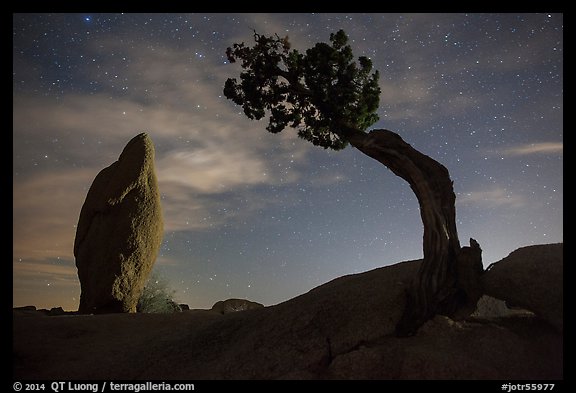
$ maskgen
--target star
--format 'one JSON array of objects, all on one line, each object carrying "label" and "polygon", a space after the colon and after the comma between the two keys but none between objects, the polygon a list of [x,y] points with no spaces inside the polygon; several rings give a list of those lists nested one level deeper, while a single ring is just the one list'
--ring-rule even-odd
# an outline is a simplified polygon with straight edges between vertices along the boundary
[{"label": "star", "polygon": [[117,159],[126,142],[141,129],[147,129],[156,147],[156,169],[164,216],[164,242],[156,266],[174,288],[177,300],[194,308],[209,307],[217,301],[253,292],[254,300],[266,305],[288,300],[336,277],[422,257],[422,226],[417,200],[407,184],[379,163],[350,146],[340,152],[328,152],[305,143],[290,127],[277,136],[265,131],[267,114],[262,121],[247,120],[241,108],[222,96],[225,78],[239,77],[240,65],[226,62],[226,48],[236,43],[252,44],[254,28],[259,34],[289,36],[293,48],[303,52],[341,28],[348,32],[354,56],[369,56],[380,73],[381,95],[377,123],[372,127],[393,130],[414,147],[446,166],[454,183],[460,241],[473,236],[482,246],[485,264],[498,261],[519,246],[563,241],[563,18],[561,14],[269,14],[44,14],[13,15],[13,232],[14,304],[75,309],[80,292],[72,249],[79,212],[95,175]]}]

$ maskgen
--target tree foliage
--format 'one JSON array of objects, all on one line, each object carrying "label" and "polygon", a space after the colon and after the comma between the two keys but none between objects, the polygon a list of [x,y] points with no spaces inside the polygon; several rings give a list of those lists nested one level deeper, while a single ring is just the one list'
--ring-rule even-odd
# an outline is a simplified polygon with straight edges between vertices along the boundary
[{"label": "tree foliage", "polygon": [[242,43],[236,43],[227,49],[226,54],[231,64],[240,59],[243,71],[240,75],[240,80],[230,78],[225,82],[224,91],[225,96],[242,107],[247,118],[261,120],[269,111],[270,115],[267,130],[275,134],[289,126],[297,129],[300,137],[322,147],[337,150],[343,149],[348,144],[342,127],[351,127],[363,131],[377,121],[379,117],[375,112],[378,108],[380,91],[378,83],[379,75],[378,71],[372,72],[372,61],[361,55],[356,63],[346,34],[343,30],[330,34],[330,43],[318,43],[304,53],[292,48],[288,37],[266,36],[254,32],[254,46],[250,47]]}]

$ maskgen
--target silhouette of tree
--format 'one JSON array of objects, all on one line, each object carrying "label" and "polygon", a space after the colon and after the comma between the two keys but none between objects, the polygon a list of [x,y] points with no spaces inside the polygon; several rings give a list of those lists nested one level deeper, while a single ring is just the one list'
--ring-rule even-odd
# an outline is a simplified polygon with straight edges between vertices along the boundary
[{"label": "silhouette of tree", "polygon": [[229,60],[232,64],[239,58],[245,71],[241,73],[239,83],[235,78],[226,80],[224,90],[225,96],[242,106],[247,118],[260,120],[264,116],[267,109],[271,112],[267,130],[273,133],[281,132],[287,125],[298,129],[298,135],[316,145],[337,150],[345,148],[348,142],[340,130],[345,126],[364,130],[378,120],[378,115],[374,112],[378,109],[380,90],[378,83],[379,72],[371,73],[372,61],[365,57],[359,57],[359,67],[353,60],[353,55],[344,30],[330,36],[331,45],[319,42],[304,55],[295,50],[290,51],[290,44],[287,37],[268,37],[254,33],[256,44],[252,49],[241,43],[225,51]]},{"label": "silhouette of tree", "polygon": [[380,91],[378,71],[372,72],[372,61],[365,57],[359,57],[356,63],[346,34],[343,30],[330,34],[330,43],[318,43],[303,54],[291,47],[288,37],[266,36],[254,32],[254,44],[251,48],[242,42],[226,49],[226,54],[230,63],[241,61],[240,81],[233,77],[225,80],[224,95],[242,108],[247,118],[259,120],[269,113],[268,132],[277,133],[288,127],[296,129],[299,137],[325,148],[340,150],[350,144],[365,154],[379,161],[408,182],[418,199],[424,227],[423,251],[424,257],[418,273],[407,291],[405,311],[395,330],[399,336],[412,335],[426,321],[438,313],[456,317],[467,315],[473,311],[481,292],[478,278],[482,272],[481,250],[477,242],[470,238],[470,247],[460,247],[455,220],[455,196],[448,170],[440,163],[414,149],[397,134],[388,130],[374,130],[367,133],[366,129],[377,121]]}]

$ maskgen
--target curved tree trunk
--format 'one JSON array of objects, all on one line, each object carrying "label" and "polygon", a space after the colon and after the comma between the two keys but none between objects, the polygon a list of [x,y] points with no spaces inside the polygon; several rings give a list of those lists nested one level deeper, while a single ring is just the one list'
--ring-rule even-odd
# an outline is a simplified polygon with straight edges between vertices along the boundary
[{"label": "curved tree trunk", "polygon": [[477,301],[482,293],[479,278],[483,271],[480,246],[470,238],[471,247],[461,248],[456,227],[455,204],[455,196],[448,170],[440,163],[414,149],[397,134],[387,130],[374,130],[368,133],[346,127],[341,134],[357,149],[388,167],[393,173],[407,181],[417,197],[424,227],[423,244],[424,257],[418,273],[408,290],[406,308],[396,330],[397,336],[408,336],[414,334],[421,325],[438,313],[454,316],[465,316],[474,310]]}]

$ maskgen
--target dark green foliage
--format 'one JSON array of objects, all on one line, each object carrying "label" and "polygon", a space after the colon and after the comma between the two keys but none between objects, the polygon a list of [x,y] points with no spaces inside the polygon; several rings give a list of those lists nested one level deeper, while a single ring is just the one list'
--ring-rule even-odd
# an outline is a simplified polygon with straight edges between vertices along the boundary
[{"label": "dark green foliage", "polygon": [[175,291],[169,289],[166,281],[153,271],[138,301],[137,308],[137,312],[144,313],[172,313],[181,311],[180,307],[173,299]]},{"label": "dark green foliage", "polygon": [[347,144],[342,127],[352,127],[363,131],[378,120],[378,115],[374,112],[378,109],[380,90],[378,85],[379,71],[372,72],[372,61],[365,57],[359,57],[356,63],[351,48],[347,43],[349,39],[342,29],[330,35],[330,44],[318,43],[303,54],[291,47],[288,37],[282,38],[278,36],[269,37],[254,33],[255,46],[249,47],[243,43],[235,44],[227,49],[226,54],[231,63],[241,60],[242,71],[239,82],[236,78],[230,78],[225,82],[224,91],[225,96],[241,107],[248,118],[259,120],[265,116],[268,110],[270,114],[267,130],[273,133],[278,133],[288,126],[296,128],[300,137],[322,147],[337,150],[343,149]]}]

